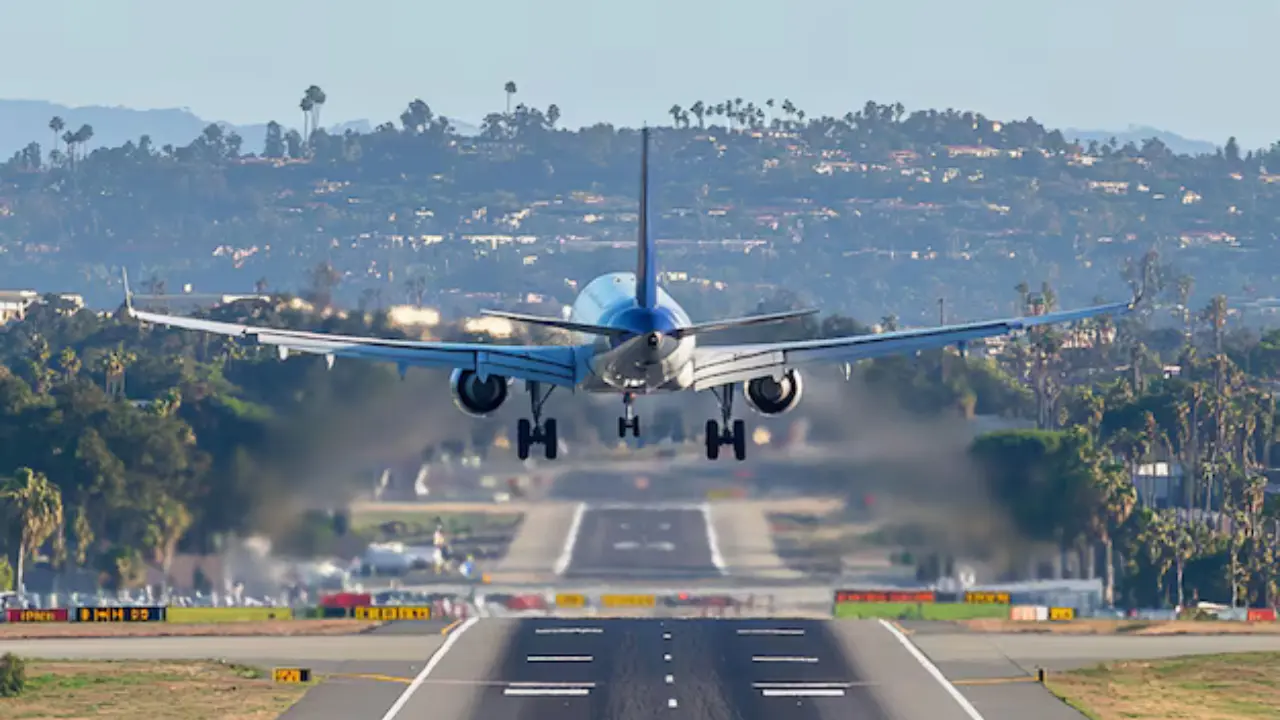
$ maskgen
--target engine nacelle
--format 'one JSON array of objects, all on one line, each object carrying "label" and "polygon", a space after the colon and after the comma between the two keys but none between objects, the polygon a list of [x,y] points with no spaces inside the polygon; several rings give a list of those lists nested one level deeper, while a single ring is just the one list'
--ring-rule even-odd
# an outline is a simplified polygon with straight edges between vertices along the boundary
[{"label": "engine nacelle", "polygon": [[465,414],[475,417],[484,417],[498,410],[508,396],[510,380],[506,377],[491,375],[483,383],[475,371],[463,369],[455,369],[450,376],[450,387],[455,406]]},{"label": "engine nacelle", "polygon": [[755,411],[764,415],[781,415],[793,409],[801,400],[803,387],[802,377],[796,369],[786,371],[780,381],[772,377],[757,378],[746,383],[744,394],[749,405]]}]

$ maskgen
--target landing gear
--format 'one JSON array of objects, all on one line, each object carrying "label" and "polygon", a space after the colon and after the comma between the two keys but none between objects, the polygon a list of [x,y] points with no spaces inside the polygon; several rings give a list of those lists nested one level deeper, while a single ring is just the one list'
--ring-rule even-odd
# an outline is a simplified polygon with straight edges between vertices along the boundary
[{"label": "landing gear", "polygon": [[618,434],[619,438],[625,438],[627,434],[627,430],[630,429],[633,437],[639,437],[640,433],[640,422],[634,411],[634,395],[630,393],[624,393],[623,397],[624,407],[624,416],[619,418],[618,423]]},{"label": "landing gear", "polygon": [[722,421],[708,420],[706,425],[705,442],[707,458],[712,461],[718,459],[720,448],[725,445],[732,445],[735,458],[739,461],[745,460],[746,446],[746,429],[744,420],[731,420],[734,389],[733,384],[711,389],[720,407]]},{"label": "landing gear", "polygon": [[543,444],[546,459],[553,460],[557,457],[558,445],[557,423],[555,419],[549,418],[543,421],[541,417],[543,406],[556,386],[551,386],[544,392],[539,382],[531,381],[527,384],[530,393],[532,420],[523,418],[518,421],[517,434],[517,453],[520,460],[528,459],[531,447],[537,444]]}]

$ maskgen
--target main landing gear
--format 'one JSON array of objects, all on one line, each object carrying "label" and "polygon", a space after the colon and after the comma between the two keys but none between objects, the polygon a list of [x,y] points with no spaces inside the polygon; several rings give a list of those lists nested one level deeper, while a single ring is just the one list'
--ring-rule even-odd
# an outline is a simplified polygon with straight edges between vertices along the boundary
[{"label": "main landing gear", "polygon": [[544,422],[541,417],[543,406],[555,388],[554,384],[543,391],[540,382],[530,381],[527,385],[531,401],[532,421],[523,417],[518,421],[517,434],[517,453],[520,460],[528,460],[531,446],[538,444],[544,445],[545,459],[554,460],[557,455],[558,445],[557,426],[555,418],[547,418]]},{"label": "main landing gear", "polygon": [[746,429],[744,420],[731,420],[734,391],[734,384],[729,384],[711,390],[719,405],[722,419],[720,423],[713,419],[707,421],[705,438],[706,454],[709,461],[718,459],[721,446],[732,445],[735,458],[740,461],[745,460],[746,446]]},{"label": "main landing gear", "polygon": [[625,438],[629,429],[634,437],[639,437],[640,433],[640,422],[638,417],[635,413],[634,404],[634,395],[631,393],[624,393],[623,397],[624,407],[624,416],[618,419],[618,434],[619,438]]}]

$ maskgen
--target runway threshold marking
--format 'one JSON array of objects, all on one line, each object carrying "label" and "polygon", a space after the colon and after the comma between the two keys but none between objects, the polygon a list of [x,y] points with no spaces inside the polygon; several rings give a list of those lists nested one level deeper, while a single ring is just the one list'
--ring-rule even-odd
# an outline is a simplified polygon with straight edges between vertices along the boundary
[{"label": "runway threshold marking", "polygon": [[504,689],[504,695],[517,696],[584,696],[589,695],[591,689],[578,687],[551,687],[535,688],[509,687]]},{"label": "runway threshold marking", "polygon": [[943,688],[958,704],[968,717],[972,720],[986,720],[969,701],[941,672],[893,623],[880,618],[879,623],[897,639],[900,643],[917,661]]},{"label": "runway threshold marking", "polygon": [[462,623],[458,630],[448,635],[442,644],[430,658],[424,667],[397,699],[381,720],[392,720],[397,717],[416,691],[427,679],[430,674],[464,633],[480,620],[476,617],[472,617]]}]

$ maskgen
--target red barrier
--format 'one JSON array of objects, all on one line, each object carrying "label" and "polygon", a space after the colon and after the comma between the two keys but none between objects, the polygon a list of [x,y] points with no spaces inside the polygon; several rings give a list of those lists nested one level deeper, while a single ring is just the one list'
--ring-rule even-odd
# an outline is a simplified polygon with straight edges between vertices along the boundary
[{"label": "red barrier", "polygon": [[13,623],[37,623],[60,622],[69,622],[69,610],[65,608],[58,608],[54,609],[6,609],[6,622]]},{"label": "red barrier", "polygon": [[1278,619],[1275,608],[1251,608],[1247,610],[1247,616],[1246,620],[1249,622],[1274,622]]},{"label": "red barrier", "polygon": [[320,603],[322,607],[337,607],[350,609],[359,606],[369,606],[373,605],[373,599],[371,594],[367,593],[356,593],[343,592],[326,595],[323,595],[320,599]]},{"label": "red barrier", "polygon": [[507,601],[506,605],[509,610],[519,611],[530,610],[544,610],[548,609],[547,600],[541,595],[517,595],[512,597]]}]

